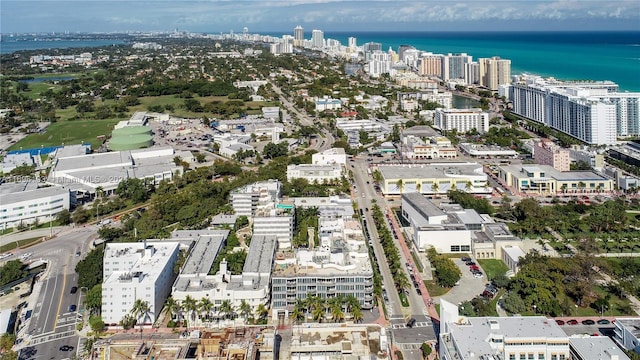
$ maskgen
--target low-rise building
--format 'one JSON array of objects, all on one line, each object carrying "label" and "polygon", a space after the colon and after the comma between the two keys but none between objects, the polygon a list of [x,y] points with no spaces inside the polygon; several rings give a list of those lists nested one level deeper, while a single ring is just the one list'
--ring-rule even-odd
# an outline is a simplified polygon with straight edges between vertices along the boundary
[{"label": "low-rise building", "polygon": [[174,279],[173,267],[178,257],[179,242],[145,242],[134,243],[108,243],[105,249],[103,261],[102,305],[101,314],[103,320],[107,325],[116,326],[131,310],[137,299],[147,302],[149,306],[149,313],[141,314],[137,321],[144,324],[152,324],[159,314],[166,299],[171,291],[171,285]]},{"label": "low-rise building", "polygon": [[548,165],[507,165],[498,167],[498,176],[501,181],[508,186],[515,188],[518,192],[541,194],[572,193],[585,193],[608,192],[612,191],[614,182],[610,179],[591,171],[573,171],[561,172]]},{"label": "low-rise building", "polygon": [[287,166],[287,180],[290,181],[294,179],[304,179],[311,183],[316,183],[320,184],[327,183],[333,183],[342,179],[342,173],[343,167],[338,164],[319,165],[311,164],[300,164],[298,165],[292,164]]},{"label": "low-rise building", "polygon": [[16,168],[22,166],[35,166],[34,160],[30,153],[26,152],[27,153],[12,153],[5,155],[0,164],[0,174],[8,174]]},{"label": "low-rise building", "polygon": [[312,164],[319,165],[338,164],[346,167],[347,157],[344,148],[331,148],[321,152],[312,154]]},{"label": "low-rise building", "polygon": [[520,260],[525,257],[526,254],[524,252],[520,247],[514,246],[503,246],[502,249],[502,260],[507,266],[512,274],[515,275],[517,274],[520,268]]},{"label": "low-rise building", "polygon": [[441,300],[441,330],[439,336],[439,357],[443,360],[466,359],[543,359],[566,360],[571,359],[569,338],[555,321],[542,316],[482,317],[463,317],[459,315],[457,305]]},{"label": "low-rise building", "polygon": [[616,318],[614,324],[615,326],[613,340],[621,347],[627,350],[632,350],[639,354],[640,354],[640,319],[636,318]]},{"label": "low-rise building", "polygon": [[495,157],[510,158],[515,157],[519,154],[514,150],[497,146],[489,146],[480,144],[464,143],[460,143],[459,146],[462,152],[470,156],[482,158],[487,157]]},{"label": "low-rise building", "polygon": [[[457,157],[457,152],[456,148],[452,146],[451,142],[447,138],[443,137],[432,138],[427,142],[420,138],[412,135],[402,137],[401,152],[403,157],[410,159],[424,160],[429,159],[437,159],[442,158],[453,159]],[[441,138],[447,141],[438,140]]]},{"label": "low-rise building", "polygon": [[333,326],[315,326],[306,324],[304,325],[294,325],[292,331],[291,346],[286,349],[283,355],[288,359],[340,360],[365,359],[386,359],[390,357],[389,340],[386,334],[386,330],[378,325],[349,325],[337,324]]},{"label": "low-rise building", "polygon": [[235,213],[240,216],[254,216],[256,212],[261,209],[271,209],[275,207],[275,204],[281,195],[281,183],[277,180],[270,180],[268,181],[256,182],[234,190],[230,194],[231,204]]},{"label": "low-rise building", "polygon": [[294,208],[292,204],[280,203],[274,208],[270,209],[258,210],[252,219],[253,225],[253,236],[275,236],[278,241],[278,248],[283,249],[290,248],[294,230],[295,223]]},{"label": "low-rise building", "polygon": [[[172,233],[172,240],[185,239],[194,239],[195,243],[172,288],[172,295],[174,299],[182,301],[188,296],[196,300],[207,299],[214,305],[211,310],[212,320],[216,322],[229,316],[223,312],[223,302],[228,301],[232,308],[237,310],[243,302],[251,306],[251,315],[255,314],[260,304],[269,304],[270,296],[270,288],[271,270],[277,245],[277,240],[275,236],[253,236],[241,274],[232,274],[225,259],[220,260],[220,269],[214,274],[210,274],[213,264],[224,244],[229,232],[225,230],[185,230]],[[201,325],[206,320],[199,320]]]},{"label": "low-rise building", "polygon": [[62,186],[38,187],[38,183],[31,181],[26,182],[8,183],[0,184],[0,229],[5,229],[21,225],[27,225],[49,221],[54,219],[61,211],[70,209],[73,197],[68,188]]},{"label": "low-rise building", "polygon": [[577,360],[589,360],[593,359],[606,360],[630,360],[626,353],[617,346],[612,339],[606,336],[586,336],[584,337],[573,337],[569,338],[572,359]]},{"label": "low-rise building", "polygon": [[315,110],[319,112],[325,111],[326,110],[338,110],[342,108],[342,104],[341,100],[337,99],[325,98],[321,98],[323,99],[317,99],[315,102]]},{"label": "low-rise building", "polygon": [[581,161],[587,164],[598,171],[604,167],[604,154],[595,150],[591,150],[587,147],[583,147],[573,146],[569,151],[571,161],[577,162]]},{"label": "low-rise building", "polygon": [[416,192],[423,194],[445,194],[448,190],[455,189],[472,193],[490,193],[491,191],[487,183],[487,175],[484,173],[481,165],[477,163],[430,163],[432,164],[408,165],[382,165],[377,168],[382,177],[381,186],[382,193],[385,195],[399,195],[403,193]]}]

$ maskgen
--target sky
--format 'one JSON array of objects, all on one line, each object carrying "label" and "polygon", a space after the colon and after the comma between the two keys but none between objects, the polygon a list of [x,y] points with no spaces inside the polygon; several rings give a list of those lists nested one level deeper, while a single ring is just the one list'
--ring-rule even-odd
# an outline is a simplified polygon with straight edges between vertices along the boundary
[{"label": "sky", "polygon": [[101,0],[1,0],[0,5],[0,33],[66,32],[171,31],[175,29],[196,32],[216,33],[233,31],[238,33],[246,26],[250,33],[291,33],[295,25],[301,25],[305,30],[320,29],[326,32],[355,31],[531,31],[539,30],[580,31],[640,30],[640,0],[376,0],[215,0],[201,1],[179,0],[129,1]]}]

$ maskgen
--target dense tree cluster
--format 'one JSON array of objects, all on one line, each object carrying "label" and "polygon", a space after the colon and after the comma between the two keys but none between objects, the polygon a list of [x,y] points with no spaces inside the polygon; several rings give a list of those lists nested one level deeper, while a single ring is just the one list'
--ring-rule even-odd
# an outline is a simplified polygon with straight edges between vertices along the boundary
[{"label": "dense tree cluster", "polygon": [[427,252],[428,259],[432,265],[436,270],[434,274],[437,282],[439,286],[447,288],[453,287],[460,279],[462,274],[458,266],[450,259],[446,256],[438,253],[434,248],[430,248]]},{"label": "dense tree cluster", "polygon": [[90,251],[85,258],[78,262],[75,268],[75,271],[78,275],[78,287],[84,287],[91,289],[95,286],[101,284],[103,279],[103,259],[105,246],[103,243]]},{"label": "dense tree cluster", "polygon": [[376,227],[377,232],[390,270],[393,275],[394,284],[398,292],[402,292],[411,285],[406,275],[405,271],[402,270],[403,266],[398,249],[394,242],[392,234],[386,224],[386,220],[379,206],[378,205],[374,205],[371,211]]},{"label": "dense tree cluster", "polygon": [[10,260],[0,267],[0,286],[3,286],[20,279],[26,276],[27,272],[24,268],[24,264],[19,260]]}]

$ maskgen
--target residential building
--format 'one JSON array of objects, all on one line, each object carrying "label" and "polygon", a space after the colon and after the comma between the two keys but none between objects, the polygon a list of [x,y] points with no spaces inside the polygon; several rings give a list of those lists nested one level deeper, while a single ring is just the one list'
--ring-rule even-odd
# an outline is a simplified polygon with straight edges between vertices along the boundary
[{"label": "residential building", "polygon": [[515,188],[516,191],[525,193],[546,194],[552,195],[558,193],[585,193],[608,192],[612,191],[614,182],[610,179],[591,171],[573,171],[561,172],[548,165],[504,165],[498,167],[498,178],[506,185]]},{"label": "residential building", "polygon": [[343,167],[338,164],[319,165],[311,164],[300,164],[298,165],[292,164],[287,166],[287,180],[290,181],[293,179],[304,179],[311,183],[316,183],[320,184],[327,183],[333,183],[342,179],[342,173]]},{"label": "residential building", "polygon": [[431,53],[421,55],[420,62],[419,74],[422,76],[433,76],[438,78],[442,78],[442,62],[443,60],[441,55],[435,55]]},{"label": "residential building", "polygon": [[210,300],[213,305],[211,312],[213,316],[212,321],[217,322],[229,316],[223,312],[222,303],[228,301],[237,312],[243,302],[250,304],[252,316],[261,304],[268,305],[270,300],[270,287],[271,271],[277,246],[277,240],[275,236],[252,236],[248,252],[241,274],[232,274],[226,259],[221,259],[219,270],[214,274],[209,274],[215,260],[223,247],[229,232],[225,230],[183,230],[174,232],[171,236],[172,240],[190,239],[195,241],[193,247],[172,287],[172,295],[174,299],[182,301],[188,296],[196,300],[205,298]]},{"label": "residential building", "polygon": [[295,216],[293,204],[289,204],[279,203],[276,208],[272,209],[258,210],[252,219],[253,225],[253,236],[274,236],[278,242],[278,249],[285,249],[290,248],[294,230],[295,222],[294,223]]},{"label": "residential building", "polygon": [[617,160],[623,161],[627,164],[635,166],[640,166],[640,141],[630,141],[621,146],[614,147],[610,147],[608,151],[608,155]]},{"label": "residential building", "polygon": [[492,57],[490,58],[482,58],[478,59],[479,67],[479,71],[480,85],[493,91],[497,91],[500,85],[509,84],[511,81],[511,61],[506,59],[502,59],[499,57]]},{"label": "residential building", "polygon": [[543,165],[548,165],[559,171],[570,171],[570,154],[569,150],[561,147],[551,141],[542,139],[542,141],[534,142],[533,153],[533,157],[536,163]]},{"label": "residential building", "polygon": [[315,29],[313,30],[312,31],[312,37],[311,42],[312,48],[317,49],[323,49],[324,47],[324,35],[323,31]]},{"label": "residential building", "polygon": [[640,354],[640,319],[636,318],[616,318],[614,324],[615,326],[613,339],[617,345],[627,350],[632,350],[639,354]]},{"label": "residential building", "polygon": [[255,215],[258,210],[274,208],[276,203],[281,195],[281,183],[277,180],[270,180],[268,181],[258,182],[250,184],[244,187],[233,190],[230,195],[230,201],[235,213],[240,216],[246,216],[250,217]]},{"label": "residential building", "polygon": [[377,168],[382,177],[381,186],[382,193],[385,195],[399,195],[403,193],[418,192],[424,194],[445,194],[448,190],[455,189],[466,191],[470,193],[490,193],[491,189],[487,185],[487,176],[483,171],[482,165],[475,163],[433,163],[429,164],[409,165],[382,165]]},{"label": "residential building", "polygon": [[441,300],[441,330],[439,336],[439,358],[443,360],[498,359],[510,360],[529,359],[567,360],[571,359],[569,338],[555,321],[542,316],[482,317],[463,317],[459,315],[457,305]]},{"label": "residential building", "polygon": [[383,74],[390,72],[392,64],[393,63],[391,54],[380,51],[376,51],[369,54],[370,59],[367,65],[368,65],[367,69],[370,76],[373,77],[378,77]]},{"label": "residential building", "polygon": [[297,300],[306,298],[311,295],[316,295],[322,298],[327,299],[338,296],[354,295],[364,309],[371,309],[373,305],[373,272],[368,253],[368,247],[359,222],[341,211],[336,211],[331,208],[320,209],[319,223],[318,227],[319,247],[310,246],[308,250],[303,248],[281,253],[276,258],[272,278],[272,315],[274,320],[281,316],[288,317],[288,312],[294,308]]},{"label": "residential building", "polygon": [[574,144],[569,150],[570,157],[571,161],[576,162],[582,161],[598,171],[604,167],[604,156],[603,151],[591,150],[587,147],[580,147]]},{"label": "residential building", "polygon": [[320,98],[322,99],[317,99],[315,102],[315,110],[319,112],[321,112],[327,110],[338,110],[342,108],[342,101],[338,99],[324,98]]},{"label": "residential building", "polygon": [[4,230],[8,228],[19,226],[45,222],[53,220],[61,211],[70,209],[70,205],[74,199],[68,188],[63,186],[52,186],[39,188],[35,181],[24,181],[26,182],[6,183],[0,184],[0,229]]},{"label": "residential building", "polygon": [[612,339],[606,336],[587,336],[583,337],[569,337],[571,355],[573,360],[589,360],[593,359],[606,360],[630,360],[626,353],[618,347]]},{"label": "residential building", "polygon": [[347,157],[344,148],[331,148],[321,152],[312,154],[312,164],[319,165],[338,164],[346,167]]},{"label": "residential building", "polygon": [[464,133],[471,130],[477,130],[480,134],[489,131],[489,114],[478,108],[468,109],[447,109],[439,108],[435,110],[434,119],[434,127],[438,128],[445,131],[450,131],[455,129],[458,133]]},{"label": "residential building", "polygon": [[293,44],[295,47],[299,47],[303,46],[304,38],[304,28],[299,25],[294,28],[294,40]]},{"label": "residential building", "polygon": [[453,54],[450,53],[446,55],[442,55],[441,59],[442,67],[442,80],[446,81],[453,79],[465,79],[465,64],[472,62],[472,56],[465,54],[467,53]]},{"label": "residential building", "polygon": [[145,241],[136,243],[110,243],[106,244],[103,261],[102,305],[101,312],[102,319],[107,325],[116,326],[131,310],[136,300],[141,300],[147,302],[149,306],[149,313],[140,315],[137,323],[150,324],[154,323],[171,291],[171,285],[174,279],[173,267],[178,258],[179,242],[149,242]]},{"label": "residential building", "polygon": [[532,76],[525,76],[520,80],[513,83],[509,88],[509,98],[512,102],[514,113],[546,125],[592,145],[608,145],[615,144],[618,136],[629,136],[640,130],[640,93],[619,93],[617,84],[610,82],[564,82],[553,79],[544,79]]}]

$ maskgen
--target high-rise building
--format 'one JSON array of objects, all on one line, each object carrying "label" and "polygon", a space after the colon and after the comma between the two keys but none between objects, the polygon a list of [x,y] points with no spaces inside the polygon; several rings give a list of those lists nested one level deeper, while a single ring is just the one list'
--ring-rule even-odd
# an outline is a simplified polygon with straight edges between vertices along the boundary
[{"label": "high-rise building", "polygon": [[446,81],[452,79],[465,79],[465,64],[472,62],[472,56],[465,54],[467,53],[456,54],[452,54],[451,53],[442,56],[442,79]]},{"label": "high-rise building", "polygon": [[479,59],[480,73],[480,85],[485,87],[493,91],[497,91],[499,85],[508,84],[511,80],[511,68],[510,70],[511,61],[506,59],[502,59],[498,57],[493,57],[491,58],[483,58]]},{"label": "high-rise building", "polygon": [[421,55],[420,62],[419,74],[422,76],[435,76],[440,78],[442,75],[442,58],[440,55],[436,55],[430,53],[422,56]]},{"label": "high-rise building", "polygon": [[348,47],[352,49],[353,49],[357,47],[357,39],[354,37],[349,37],[348,40]]},{"label": "high-rise building", "polygon": [[368,71],[369,75],[373,77],[377,77],[385,73],[389,73],[391,68],[392,60],[390,59],[393,57],[389,54],[381,51],[378,51],[371,53],[371,59],[368,64]]},{"label": "high-rise building", "polygon": [[304,37],[304,28],[299,25],[294,28],[294,37],[293,46],[297,47],[301,47],[303,45]]},{"label": "high-rise building", "polygon": [[570,171],[570,154],[569,149],[563,148],[548,140],[542,140],[534,143],[533,150],[533,156],[536,163],[551,166],[557,170],[562,171]]},{"label": "high-rise building", "polygon": [[565,133],[589,144],[598,145],[616,144],[617,135],[624,136],[638,134],[633,132],[640,131],[640,93],[619,93],[617,85],[609,81],[601,82],[565,82],[532,76],[527,76],[512,84],[509,88],[509,97],[513,104],[513,111],[517,114],[538,122]]},{"label": "high-rise building", "polygon": [[315,29],[312,32],[312,48],[317,49],[322,49],[324,46],[324,35],[323,31]]}]

